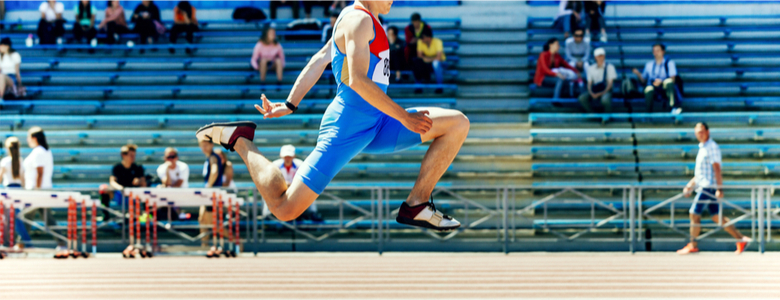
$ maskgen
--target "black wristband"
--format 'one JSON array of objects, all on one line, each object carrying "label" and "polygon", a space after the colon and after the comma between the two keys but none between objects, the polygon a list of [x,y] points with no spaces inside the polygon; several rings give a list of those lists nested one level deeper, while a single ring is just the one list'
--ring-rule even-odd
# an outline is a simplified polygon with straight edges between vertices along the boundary
[{"label": "black wristband", "polygon": [[298,109],[299,108],[295,106],[295,105],[288,101],[285,102],[286,107],[292,111],[294,114]]}]

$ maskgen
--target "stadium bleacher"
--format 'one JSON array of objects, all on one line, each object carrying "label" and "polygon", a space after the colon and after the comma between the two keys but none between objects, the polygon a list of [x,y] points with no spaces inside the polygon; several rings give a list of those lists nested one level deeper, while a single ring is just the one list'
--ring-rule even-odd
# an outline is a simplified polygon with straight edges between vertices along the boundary
[{"label": "stadium bleacher", "polygon": [[[724,153],[724,174],[730,182],[773,182],[780,174],[777,145],[780,141],[780,84],[776,79],[780,71],[780,44],[774,39],[780,32],[777,16],[717,16],[608,17],[607,61],[616,65],[621,75],[651,59],[650,46],[657,41],[669,44],[668,56],[675,60],[687,84],[683,114],[643,113],[642,99],[614,98],[616,113],[581,114],[576,99],[550,99],[551,90],[530,85],[541,46],[547,38],[562,35],[548,28],[552,18],[529,17],[523,29],[496,29],[464,26],[459,18],[429,18],[437,36],[443,38],[448,59],[456,64],[446,73],[444,85],[415,84],[410,80],[391,85],[388,94],[404,107],[433,106],[463,109],[473,124],[465,146],[445,175],[442,186],[459,185],[544,184],[550,181],[632,183],[638,167],[645,175],[645,183],[684,182],[692,176],[693,163],[698,147],[692,132],[694,123],[707,120]],[[138,159],[150,174],[161,163],[165,147],[177,146],[181,160],[190,164],[192,186],[201,184],[203,158],[192,130],[212,121],[252,120],[260,124],[255,139],[261,151],[274,159],[282,144],[295,144],[300,158],[306,157],[316,142],[321,116],[336,89],[328,71],[302,102],[300,113],[275,120],[263,120],[253,107],[262,92],[274,100],[286,98],[294,80],[313,53],[322,45],[317,41],[288,41],[283,38],[297,34],[283,30],[286,19],[277,23],[287,58],[283,84],[261,83],[248,63],[252,48],[259,33],[258,24],[209,19],[193,45],[178,44],[91,46],[68,44],[24,48],[24,39],[34,31],[34,23],[5,21],[14,30],[1,33],[10,36],[23,57],[22,74],[30,99],[4,101],[0,110],[0,137],[18,136],[23,142],[27,127],[43,126],[54,152],[56,187],[91,188],[106,182],[113,164],[119,161],[118,148],[127,143],[139,144]],[[392,186],[411,183],[416,178],[427,144],[401,153],[386,155],[363,154],[353,159],[333,184]],[[254,187],[244,165],[236,163],[236,181],[241,189]],[[585,225],[586,221],[566,216],[549,222],[559,225]],[[168,47],[198,49],[191,56],[181,51],[169,55]],[[363,195],[347,195],[344,199],[365,206]],[[517,199],[519,203],[528,203],[539,194],[532,192]],[[404,26],[408,18],[386,18],[388,23]],[[637,109],[628,114],[623,104],[625,100]],[[476,195],[489,204],[495,200],[493,196]],[[620,207],[618,196],[609,195],[612,205]],[[557,203],[563,211],[572,204]],[[230,160],[241,161],[233,153]]]}]

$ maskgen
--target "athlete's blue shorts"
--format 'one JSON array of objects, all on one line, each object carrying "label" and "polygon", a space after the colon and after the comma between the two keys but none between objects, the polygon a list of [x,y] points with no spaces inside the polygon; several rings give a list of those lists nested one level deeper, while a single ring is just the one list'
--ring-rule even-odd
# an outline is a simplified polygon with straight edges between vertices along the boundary
[{"label": "athlete's blue shorts", "polygon": [[[363,103],[352,101],[346,101],[338,95],[335,100],[329,105],[322,119],[317,145],[314,150],[306,159],[303,165],[296,173],[296,177],[300,176],[302,182],[317,194],[321,194],[325,188],[336,175],[353,157],[362,152],[379,154],[400,151],[421,144],[421,134],[410,131],[398,121],[372,107],[368,107],[362,99],[358,100]],[[414,113],[418,109],[411,108],[406,110]]]},{"label": "athlete's blue shorts", "polygon": [[703,189],[702,191],[698,192],[691,207],[689,211],[690,214],[701,215],[703,211],[705,206],[706,206],[708,210],[711,215],[715,215],[719,214],[719,204],[714,196],[717,190],[713,189]]}]

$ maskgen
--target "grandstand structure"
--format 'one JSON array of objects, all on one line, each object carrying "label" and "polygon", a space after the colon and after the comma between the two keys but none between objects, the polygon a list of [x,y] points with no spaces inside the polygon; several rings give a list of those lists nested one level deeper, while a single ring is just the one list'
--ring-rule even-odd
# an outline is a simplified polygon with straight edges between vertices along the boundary
[{"label": "grandstand structure", "polygon": [[[551,99],[551,90],[531,85],[537,58],[546,39],[563,35],[549,28],[556,7],[544,2],[490,3],[470,2],[431,8],[426,1],[396,9],[385,19],[387,24],[406,26],[409,11],[420,11],[437,36],[443,39],[448,60],[452,63],[442,84],[391,83],[388,94],[403,107],[432,106],[462,109],[473,125],[463,148],[435,191],[436,205],[465,221],[464,229],[448,235],[410,229],[394,223],[394,210],[404,200],[417,176],[427,144],[390,155],[360,154],[341,171],[328,191],[317,200],[326,222],[298,221],[284,224],[262,214],[256,206],[247,208],[248,221],[241,224],[253,250],[374,250],[378,245],[389,251],[418,250],[486,251],[619,249],[646,250],[641,244],[653,239],[655,250],[673,250],[685,240],[687,199],[667,202],[692,175],[697,146],[693,132],[694,123],[707,120],[724,154],[724,181],[731,186],[729,217],[747,215],[736,223],[740,229],[757,231],[764,224],[780,226],[777,204],[769,200],[780,169],[780,110],[780,59],[780,15],[713,15],[627,16],[607,17],[607,61],[617,67],[620,79],[651,58],[650,45],[662,41],[685,80],[684,114],[644,113],[640,100],[615,97],[615,114],[580,114],[576,99]],[[274,158],[283,144],[295,144],[300,159],[309,154],[315,145],[321,117],[336,89],[331,74],[327,72],[303,101],[297,114],[266,121],[252,107],[264,93],[272,100],[284,100],[308,58],[323,45],[317,40],[286,40],[297,33],[284,30],[288,18],[275,22],[287,59],[284,82],[262,84],[248,62],[259,33],[258,24],[215,19],[202,28],[194,45],[174,45],[179,51],[169,54],[169,44],[97,46],[92,54],[88,45],[23,46],[35,23],[22,22],[0,35],[10,37],[23,57],[22,76],[31,99],[4,101],[0,113],[0,137],[17,136],[24,142],[27,128],[43,126],[55,157],[54,187],[92,192],[109,178],[112,165],[119,161],[119,147],[131,142],[139,146],[137,160],[151,174],[162,161],[165,147],[177,147],[180,160],[190,164],[190,187],[201,187],[203,156],[194,137],[194,129],[211,122],[250,120],[259,124],[255,142],[262,153]],[[258,196],[245,165],[236,163],[235,172],[240,196]],[[506,13],[498,25],[479,13],[486,11]],[[703,241],[704,248],[727,250],[730,244]],[[629,11],[628,4],[610,3],[615,11]],[[109,244],[100,250],[118,250],[124,243]],[[174,237],[161,235],[161,243],[174,243]],[[671,223],[673,228],[665,227],[650,216]],[[769,210],[756,212],[757,200]],[[340,238],[367,242],[339,243]],[[711,236],[727,241],[721,231]],[[235,154],[228,155],[232,162],[241,162]],[[180,225],[198,226],[192,219]],[[531,245],[521,241],[549,241]],[[184,48],[196,49],[193,54],[185,54]],[[667,3],[641,5],[675,6]],[[414,244],[421,239],[434,243]]]}]

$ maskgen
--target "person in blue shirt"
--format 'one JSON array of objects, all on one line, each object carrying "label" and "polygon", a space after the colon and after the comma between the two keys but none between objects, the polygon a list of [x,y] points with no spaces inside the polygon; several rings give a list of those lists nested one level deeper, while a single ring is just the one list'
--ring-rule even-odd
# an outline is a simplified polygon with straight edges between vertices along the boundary
[{"label": "person in blue shirt", "polygon": [[644,91],[646,108],[647,112],[653,112],[653,105],[656,100],[668,100],[672,109],[671,114],[678,114],[682,112],[681,103],[682,96],[675,82],[677,75],[676,65],[674,61],[669,60],[665,58],[665,53],[666,47],[662,44],[654,44],[653,51],[654,60],[646,63],[644,70],[640,73],[635,67],[632,71],[638,78],[641,83],[645,85]]}]

